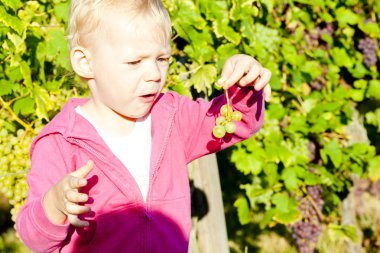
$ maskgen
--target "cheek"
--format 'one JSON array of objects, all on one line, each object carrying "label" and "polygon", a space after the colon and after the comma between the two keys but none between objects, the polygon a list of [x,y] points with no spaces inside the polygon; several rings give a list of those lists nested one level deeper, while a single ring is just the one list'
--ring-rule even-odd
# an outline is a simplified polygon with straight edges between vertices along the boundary
[{"label": "cheek", "polygon": [[161,77],[163,80],[167,80],[166,79],[168,75],[168,72],[169,66],[167,66],[162,68],[161,69]]},{"label": "cheek", "polygon": [[163,73],[161,76],[160,89],[161,91],[166,84],[167,78],[167,72]]}]

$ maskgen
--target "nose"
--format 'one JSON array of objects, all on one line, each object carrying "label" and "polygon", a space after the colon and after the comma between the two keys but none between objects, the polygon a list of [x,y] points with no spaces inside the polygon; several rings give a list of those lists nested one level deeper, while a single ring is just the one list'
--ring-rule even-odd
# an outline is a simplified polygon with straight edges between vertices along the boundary
[{"label": "nose", "polygon": [[151,62],[147,68],[146,70],[145,77],[145,81],[150,81],[159,82],[161,79],[161,72],[159,66],[157,62]]}]

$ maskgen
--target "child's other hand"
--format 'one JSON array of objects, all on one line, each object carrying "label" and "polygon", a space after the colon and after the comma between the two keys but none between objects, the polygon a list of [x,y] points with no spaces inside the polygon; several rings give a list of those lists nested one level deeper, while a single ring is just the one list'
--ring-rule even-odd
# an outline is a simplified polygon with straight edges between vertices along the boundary
[{"label": "child's other hand", "polygon": [[67,216],[69,223],[76,227],[84,227],[90,224],[86,221],[80,220],[77,216],[91,211],[90,207],[78,204],[88,201],[88,195],[84,193],[80,193],[78,190],[88,184],[85,178],[93,168],[94,165],[92,161],[88,161],[86,165],[73,172],[68,174],[47,192],[44,199],[44,207],[47,214],[53,223],[60,224],[64,223]]},{"label": "child's other hand", "polygon": [[252,57],[247,55],[242,54],[238,54],[229,58],[225,63],[222,71],[221,78],[217,81],[217,85],[221,87],[226,90],[232,86],[232,85],[237,84],[242,87],[247,86],[253,86],[255,90],[264,90],[264,97],[266,101],[269,101],[271,96],[271,88],[269,82],[271,77],[271,73],[268,69],[264,68],[261,64]]}]

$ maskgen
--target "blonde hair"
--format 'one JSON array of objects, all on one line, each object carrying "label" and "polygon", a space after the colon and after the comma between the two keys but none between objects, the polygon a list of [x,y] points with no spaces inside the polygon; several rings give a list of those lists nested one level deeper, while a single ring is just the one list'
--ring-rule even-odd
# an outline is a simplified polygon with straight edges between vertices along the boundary
[{"label": "blonde hair", "polygon": [[70,49],[74,48],[76,46],[84,46],[85,42],[85,37],[91,33],[96,31],[100,28],[102,16],[107,8],[111,8],[118,10],[125,11],[132,20],[139,17],[138,21],[150,21],[160,28],[161,35],[166,41],[170,41],[171,29],[171,23],[169,15],[161,0],[72,0],[70,8],[68,27],[68,37]]}]

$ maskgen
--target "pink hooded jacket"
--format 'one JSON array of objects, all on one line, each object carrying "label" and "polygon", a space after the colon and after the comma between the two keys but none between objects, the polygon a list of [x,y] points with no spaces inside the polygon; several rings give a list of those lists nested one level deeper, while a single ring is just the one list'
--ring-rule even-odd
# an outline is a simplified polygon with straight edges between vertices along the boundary
[{"label": "pink hooded jacket", "polygon": [[[152,147],[149,192],[145,202],[134,179],[118,158],[116,158],[89,122],[74,111],[74,107],[85,103],[86,99],[72,99],[65,105],[60,113],[46,126],[33,143],[31,149],[31,157],[32,167],[28,175],[29,193],[26,203],[21,210],[16,221],[17,231],[27,246],[37,252],[97,252],[101,253],[144,252],[187,253],[191,221],[190,194],[187,164],[193,160],[207,154],[215,152],[248,138],[261,128],[263,123],[264,107],[262,92],[257,92],[250,88],[239,88],[235,86],[230,89],[231,102],[234,108],[243,113],[243,120],[237,123],[236,133],[232,136],[226,136],[223,141],[213,138],[212,131],[220,108],[225,102],[225,96],[220,96],[209,102],[200,99],[194,101],[173,92],[162,94],[152,107]],[[92,212],[84,217],[91,225],[86,228],[75,228],[67,223],[61,225],[53,224],[46,215],[42,203],[42,199],[47,190],[69,173],[84,165],[89,160],[93,160],[95,166],[88,176],[89,184],[81,190],[89,194],[90,199],[86,204],[91,207]]]}]

